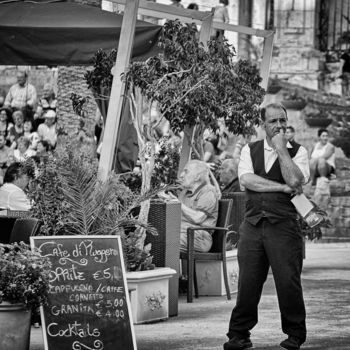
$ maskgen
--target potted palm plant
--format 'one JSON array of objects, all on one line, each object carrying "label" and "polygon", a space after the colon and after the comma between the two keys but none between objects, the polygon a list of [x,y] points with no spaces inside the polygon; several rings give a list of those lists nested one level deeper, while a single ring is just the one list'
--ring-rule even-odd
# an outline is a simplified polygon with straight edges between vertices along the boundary
[{"label": "potted palm plant", "polygon": [[21,242],[7,245],[0,243],[0,345],[0,349],[5,350],[25,350],[29,349],[31,318],[31,311],[35,311],[39,306],[44,304],[47,300],[49,285],[50,262],[45,258],[41,257],[36,250]]},{"label": "potted palm plant", "polygon": [[[169,268],[161,269],[155,269],[150,251],[150,244],[140,246],[138,240],[137,227],[141,227],[150,233],[156,234],[155,229],[145,221],[140,220],[137,211],[142,201],[151,198],[157,191],[150,191],[143,194],[135,193],[122,183],[120,176],[112,174],[106,182],[99,181],[97,172],[98,166],[97,160],[88,147],[84,148],[78,140],[71,141],[65,140],[57,148],[53,154],[36,165],[36,177],[31,186],[29,194],[34,203],[32,210],[33,216],[40,219],[43,223],[40,230],[40,235],[120,235],[123,249],[124,262],[126,267],[128,284],[132,291],[131,295],[133,318],[135,323],[145,322],[151,320],[164,319],[168,317],[168,279],[176,272]],[[154,288],[162,291],[162,303],[159,303],[157,308],[153,308],[152,301],[155,293]],[[134,279],[141,280],[142,286],[145,284],[142,278],[145,274],[150,282],[142,295]],[[146,295],[151,303],[142,303]],[[141,305],[145,307],[146,317],[140,309]]]}]

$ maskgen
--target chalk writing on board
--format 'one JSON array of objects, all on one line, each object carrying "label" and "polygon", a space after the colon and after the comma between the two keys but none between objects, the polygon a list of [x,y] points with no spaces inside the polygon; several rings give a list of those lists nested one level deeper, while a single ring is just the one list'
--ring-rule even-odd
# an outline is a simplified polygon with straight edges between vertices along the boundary
[{"label": "chalk writing on board", "polygon": [[110,237],[104,240],[96,237],[92,239],[88,238],[67,237],[37,237],[35,243],[41,254],[49,258],[53,264],[50,273],[49,303],[44,309],[45,326],[48,344],[54,349],[89,350],[106,350],[118,348],[123,349],[133,349],[134,341],[130,323],[130,313],[126,298],[127,289],[125,287],[120,249],[120,242]]}]

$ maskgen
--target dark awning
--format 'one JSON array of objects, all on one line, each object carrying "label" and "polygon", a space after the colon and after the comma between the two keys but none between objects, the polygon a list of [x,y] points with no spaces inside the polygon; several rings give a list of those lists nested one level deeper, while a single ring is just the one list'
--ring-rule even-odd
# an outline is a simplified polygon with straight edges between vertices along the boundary
[{"label": "dark awning", "polygon": [[[86,65],[91,64],[91,60],[95,52],[100,48],[108,50],[113,48],[117,48],[122,24],[122,16],[93,7],[70,2],[39,3],[21,2],[0,2],[0,65]],[[162,27],[142,21],[137,21],[132,57],[136,59],[142,59],[156,54],[157,50],[156,42]]]}]

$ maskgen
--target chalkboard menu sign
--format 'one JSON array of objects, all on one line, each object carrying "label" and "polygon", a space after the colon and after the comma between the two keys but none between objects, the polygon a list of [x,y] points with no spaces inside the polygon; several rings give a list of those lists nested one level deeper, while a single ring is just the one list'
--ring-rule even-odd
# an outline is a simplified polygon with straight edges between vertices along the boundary
[{"label": "chalkboard menu sign", "polygon": [[45,346],[45,350],[129,350],[136,349],[136,345],[125,274],[120,237],[116,236],[56,236],[54,237],[31,237],[31,244],[39,249],[41,255],[49,258],[52,264],[50,276],[49,304],[41,308],[41,315]]}]

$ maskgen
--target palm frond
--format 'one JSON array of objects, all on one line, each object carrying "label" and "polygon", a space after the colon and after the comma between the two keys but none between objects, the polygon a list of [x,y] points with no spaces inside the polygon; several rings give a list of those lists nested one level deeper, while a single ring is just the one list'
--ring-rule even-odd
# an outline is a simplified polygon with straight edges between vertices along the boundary
[{"label": "palm frond", "polygon": [[79,234],[88,235],[93,224],[96,216],[100,208],[96,207],[95,198],[94,194],[98,176],[81,165],[75,166],[71,166],[65,167],[58,175],[61,190],[64,196],[67,216],[64,221],[70,224],[66,226],[67,234]]}]

